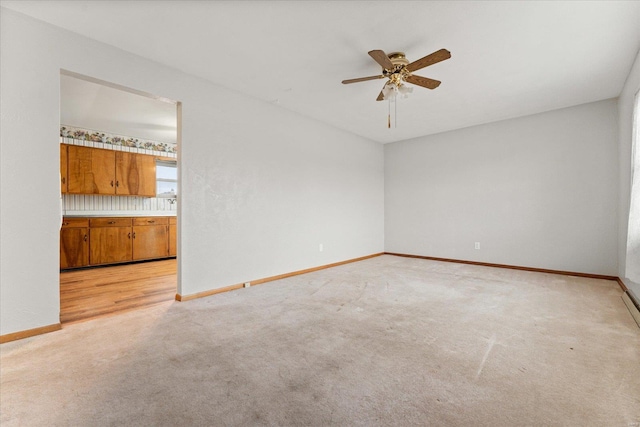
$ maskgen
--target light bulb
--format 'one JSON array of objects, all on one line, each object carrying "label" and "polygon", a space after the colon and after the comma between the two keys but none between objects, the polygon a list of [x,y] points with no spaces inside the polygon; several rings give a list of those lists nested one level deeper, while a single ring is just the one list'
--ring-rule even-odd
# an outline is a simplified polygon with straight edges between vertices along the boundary
[{"label": "light bulb", "polygon": [[386,100],[390,100],[395,99],[398,88],[393,83],[389,82],[382,88],[383,98]]},{"label": "light bulb", "polygon": [[398,92],[401,94],[403,98],[407,98],[409,93],[412,93],[413,89],[413,87],[408,87],[407,85],[403,84],[401,84],[398,88]]}]

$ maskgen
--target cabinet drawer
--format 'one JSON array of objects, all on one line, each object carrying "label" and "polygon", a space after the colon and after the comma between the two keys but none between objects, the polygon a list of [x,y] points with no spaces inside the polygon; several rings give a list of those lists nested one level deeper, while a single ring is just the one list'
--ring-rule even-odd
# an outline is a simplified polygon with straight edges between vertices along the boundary
[{"label": "cabinet drawer", "polygon": [[89,225],[89,219],[87,218],[63,218],[62,227],[63,228],[69,228],[88,227]]},{"label": "cabinet drawer", "polygon": [[127,227],[132,225],[132,221],[131,218],[90,218],[90,227]]},{"label": "cabinet drawer", "polygon": [[168,217],[136,217],[134,218],[133,219],[133,225],[135,226],[152,225],[168,225]]}]

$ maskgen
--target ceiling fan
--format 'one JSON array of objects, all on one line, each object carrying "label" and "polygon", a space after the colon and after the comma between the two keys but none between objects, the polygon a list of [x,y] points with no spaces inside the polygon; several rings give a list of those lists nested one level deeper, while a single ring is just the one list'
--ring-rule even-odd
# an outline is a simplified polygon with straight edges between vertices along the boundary
[{"label": "ceiling fan", "polygon": [[399,93],[406,96],[413,89],[404,85],[405,82],[410,83],[430,89],[435,89],[440,85],[440,81],[412,74],[413,72],[450,58],[452,53],[445,49],[441,49],[411,63],[410,64],[403,52],[395,52],[388,54],[381,50],[374,50],[367,52],[382,68],[382,75],[343,80],[342,84],[348,84],[365,81],[386,78],[390,79],[385,84],[376,101],[380,101],[393,98]]}]

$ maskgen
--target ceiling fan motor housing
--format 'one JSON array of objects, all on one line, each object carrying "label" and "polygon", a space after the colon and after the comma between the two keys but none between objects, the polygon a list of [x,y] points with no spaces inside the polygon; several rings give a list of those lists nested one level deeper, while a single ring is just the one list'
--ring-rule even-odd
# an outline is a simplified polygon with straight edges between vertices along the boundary
[{"label": "ceiling fan motor housing", "polygon": [[398,65],[405,66],[409,64],[409,62],[406,58],[405,53],[401,52],[394,52],[389,54],[388,55],[388,56],[390,60],[396,67],[396,69]]},{"label": "ceiling fan motor housing", "polygon": [[383,69],[383,75],[391,80],[388,83],[400,86],[409,73],[406,69],[406,66],[410,63],[403,52],[394,52],[389,54],[388,53],[388,58],[394,66],[394,68],[389,70]]}]

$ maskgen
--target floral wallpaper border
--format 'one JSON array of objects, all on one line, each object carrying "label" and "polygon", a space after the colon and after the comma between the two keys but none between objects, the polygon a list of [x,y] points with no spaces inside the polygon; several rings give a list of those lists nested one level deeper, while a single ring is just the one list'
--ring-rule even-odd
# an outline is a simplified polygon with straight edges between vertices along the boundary
[{"label": "floral wallpaper border", "polygon": [[60,127],[60,136],[66,138],[71,138],[79,140],[83,140],[97,142],[119,146],[133,147],[141,149],[173,153],[177,153],[177,144],[153,141],[125,136],[117,135],[65,125]]}]

